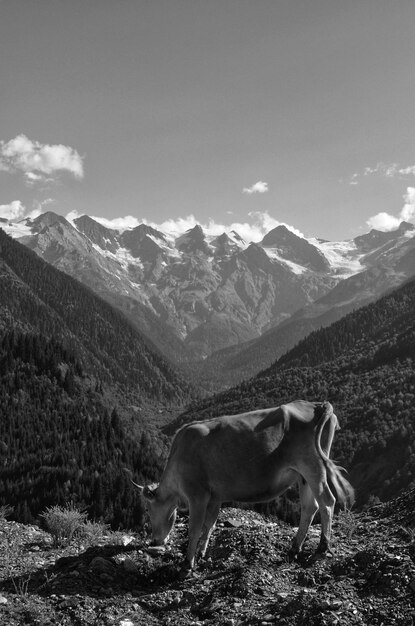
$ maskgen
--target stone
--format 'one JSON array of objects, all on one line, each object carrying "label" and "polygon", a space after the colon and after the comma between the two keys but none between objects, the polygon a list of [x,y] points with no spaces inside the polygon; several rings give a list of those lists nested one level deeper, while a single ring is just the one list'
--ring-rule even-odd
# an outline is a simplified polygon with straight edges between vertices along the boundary
[{"label": "stone", "polygon": [[114,570],[114,563],[111,561],[102,557],[95,557],[90,563],[89,567],[94,573],[98,574],[102,574],[104,573],[112,575]]},{"label": "stone", "polygon": [[124,547],[125,547],[132,543],[134,539],[132,536],[128,535],[123,535],[121,539],[121,542]]},{"label": "stone", "polygon": [[236,528],[238,528],[243,525],[241,521],[236,519],[237,518],[230,518],[224,521],[224,526],[229,527]]}]

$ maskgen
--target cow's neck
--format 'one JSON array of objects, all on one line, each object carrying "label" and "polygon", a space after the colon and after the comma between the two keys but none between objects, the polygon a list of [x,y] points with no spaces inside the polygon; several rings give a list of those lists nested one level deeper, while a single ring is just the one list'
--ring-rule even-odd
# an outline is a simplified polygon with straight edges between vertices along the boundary
[{"label": "cow's neck", "polygon": [[171,505],[172,508],[177,508],[180,500],[180,494],[174,482],[168,476],[164,475],[161,480],[158,489],[159,498],[167,504]]}]

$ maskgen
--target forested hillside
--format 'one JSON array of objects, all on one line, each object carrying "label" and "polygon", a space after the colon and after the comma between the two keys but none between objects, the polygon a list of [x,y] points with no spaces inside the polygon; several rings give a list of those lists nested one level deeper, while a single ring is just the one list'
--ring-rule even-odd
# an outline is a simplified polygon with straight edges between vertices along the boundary
[{"label": "forested hillside", "polygon": [[77,352],[88,370],[107,382],[115,382],[127,385],[144,399],[178,405],[188,399],[189,387],[173,368],[139,333],[125,317],[86,287],[44,261],[24,246],[14,241],[0,229],[0,327],[8,328],[17,327],[38,332],[45,336],[59,339],[66,346]]},{"label": "forested hillside", "polygon": [[332,455],[350,471],[351,481],[357,489],[357,503],[363,505],[372,495],[383,500],[392,497],[406,488],[415,486],[415,373],[414,369],[415,347],[415,280],[410,282],[374,303],[348,315],[328,328],[315,332],[266,370],[250,380],[230,390],[195,405],[179,418],[178,423],[276,405],[298,398],[313,400],[331,400],[340,421],[341,429],[336,435]]},{"label": "forested hillside", "polygon": [[135,419],[132,433],[117,409],[99,385],[89,380],[76,356],[56,341],[43,336],[15,331],[2,332],[0,340],[0,503],[14,506],[14,517],[20,521],[32,522],[45,507],[54,504],[63,504],[71,501],[88,510],[92,518],[103,519],[115,526],[131,527],[141,521],[142,505],[123,468],[128,467],[137,478],[153,479],[159,474],[161,459],[164,455],[163,442],[147,422]]},{"label": "forested hillside", "polygon": [[176,410],[189,396],[189,387],[163,358],[148,345],[138,332],[123,316],[81,284],[49,265],[28,249],[12,240],[0,230],[0,504],[13,505],[15,518],[23,522],[33,521],[46,506],[72,501],[89,510],[91,517],[103,519],[115,526],[132,526],[141,520],[142,510],[124,467],[132,471],[136,479],[154,480],[158,475],[166,449],[152,418],[161,410]]}]

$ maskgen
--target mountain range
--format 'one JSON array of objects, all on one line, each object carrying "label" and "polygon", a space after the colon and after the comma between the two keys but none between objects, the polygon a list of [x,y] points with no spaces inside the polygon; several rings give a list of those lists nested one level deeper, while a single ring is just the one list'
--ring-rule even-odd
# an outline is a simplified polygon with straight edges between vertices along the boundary
[{"label": "mountain range", "polygon": [[120,309],[128,318],[170,361],[197,369],[200,380],[213,381],[215,386],[231,384],[266,367],[312,330],[329,324],[354,309],[374,300],[415,273],[415,230],[412,224],[402,222],[398,229],[387,233],[373,230],[350,241],[330,242],[315,238],[303,238],[282,224],[268,232],[260,242],[246,242],[234,231],[209,236],[199,225],[178,236],[160,231],[146,224],[122,231],[108,228],[86,215],[70,221],[52,212],[47,212],[34,219],[25,219],[18,223],[3,221],[2,228],[51,264],[81,281],[110,303]]}]

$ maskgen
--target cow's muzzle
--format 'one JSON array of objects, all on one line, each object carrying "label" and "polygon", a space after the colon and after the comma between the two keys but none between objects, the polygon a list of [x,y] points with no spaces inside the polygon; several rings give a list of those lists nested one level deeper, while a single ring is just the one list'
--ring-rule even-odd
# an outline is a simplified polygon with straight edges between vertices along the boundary
[{"label": "cow's muzzle", "polygon": [[152,547],[164,547],[167,542],[167,538],[163,540],[162,541],[154,539],[151,540],[149,545]]}]

